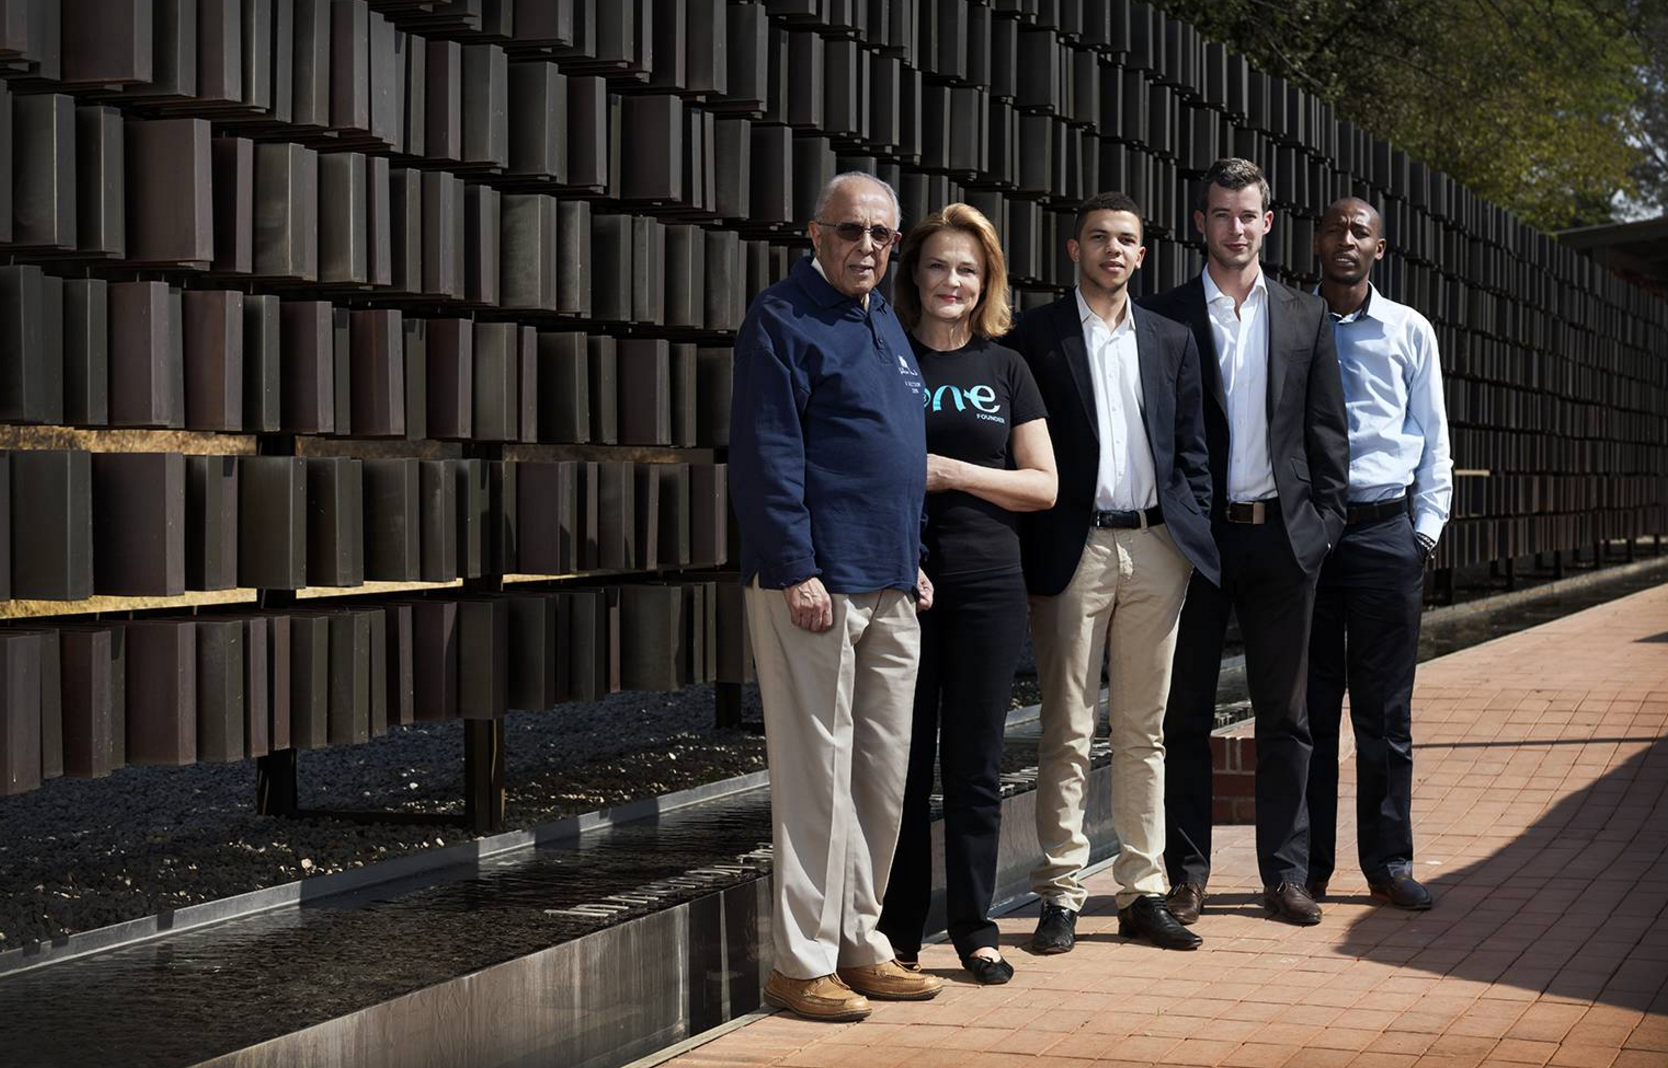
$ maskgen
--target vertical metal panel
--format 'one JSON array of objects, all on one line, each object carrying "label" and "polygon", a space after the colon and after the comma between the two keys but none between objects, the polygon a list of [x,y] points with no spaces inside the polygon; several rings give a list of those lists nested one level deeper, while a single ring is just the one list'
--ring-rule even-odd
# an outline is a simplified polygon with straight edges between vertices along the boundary
[{"label": "vertical metal panel", "polygon": [[249,295],[244,302],[244,427],[248,432],[265,433],[276,432],[282,426],[281,317],[279,297],[269,295]]},{"label": "vertical metal panel", "polygon": [[421,500],[421,577],[423,581],[450,581],[458,577],[457,532],[457,486],[454,471],[455,461],[422,461],[419,472]]},{"label": "vertical metal panel", "polygon": [[183,293],[185,364],[186,377],[185,426],[195,430],[238,432],[243,429],[245,392],[243,377],[244,295],[234,291],[193,290]]},{"label": "vertical metal panel", "polygon": [[485,573],[485,539],[490,505],[488,476],[485,460],[466,458],[453,462],[453,470],[457,488],[457,551],[459,576],[465,578],[477,578]]},{"label": "vertical metal panel", "polygon": [[363,467],[363,487],[365,511],[365,578],[374,581],[410,581],[419,579],[421,571],[420,470],[418,459],[367,459]]},{"label": "vertical metal panel", "polygon": [[305,460],[294,457],[259,456],[242,458],[239,471],[238,570],[240,586],[267,589],[298,589],[306,584],[307,559],[306,474]]},{"label": "vertical metal panel", "polygon": [[463,299],[465,291],[465,249],[464,238],[466,206],[464,184],[461,179],[443,172],[425,172],[422,176],[422,290],[425,295]]},{"label": "vertical metal panel", "polygon": [[471,321],[459,319],[430,319],[428,323],[426,350],[427,431],[431,437],[446,439],[467,439],[472,437],[474,372],[474,330]]},{"label": "vertical metal panel", "polygon": [[366,284],[369,280],[367,183],[366,178],[366,157],[358,152],[327,153],[318,158],[319,191],[318,264],[319,280],[328,283]]},{"label": "vertical metal panel", "polygon": [[283,429],[295,433],[330,433],[336,430],[335,368],[332,307],[328,302],[294,301],[280,304],[281,417]]},{"label": "vertical metal panel", "polygon": [[559,307],[558,263],[558,208],[555,198],[536,194],[526,195],[505,194],[501,207],[501,242],[500,253],[501,303],[505,309],[556,312]]},{"label": "vertical metal panel", "polygon": [[218,272],[247,274],[254,270],[254,143],[248,138],[220,137],[211,141],[211,175],[213,190],[214,270]]},{"label": "vertical metal panel", "polygon": [[521,62],[508,65],[508,173],[513,175],[546,178],[560,184],[566,183],[568,175],[568,78],[551,62]]},{"label": "vertical metal panel", "polygon": [[193,590],[221,590],[237,586],[238,532],[238,457],[194,455],[185,457],[185,586]]},{"label": "vertical metal panel", "polygon": [[[108,774],[115,763],[113,688],[124,683],[113,674],[112,629],[65,629],[57,633],[64,686],[62,696],[64,774],[79,778],[99,778]],[[0,688],[0,694],[10,695],[10,686]],[[10,761],[0,760],[0,765],[9,766]]]},{"label": "vertical metal panel", "polygon": [[140,765],[183,766],[197,760],[196,622],[192,620],[149,619],[133,621],[125,625],[126,657],[126,763]]},{"label": "vertical metal panel", "polygon": [[155,12],[151,0],[60,0],[60,18],[74,28],[62,46],[62,80],[64,84],[110,85],[151,81],[153,66],[153,35]]},{"label": "vertical metal panel", "polygon": [[503,48],[496,45],[472,45],[462,49],[462,159],[465,163],[501,168],[509,163],[509,146],[508,62]]},{"label": "vertical metal panel", "polygon": [[366,0],[333,0],[330,12],[331,23],[329,79],[329,125],[337,130],[370,131],[371,125],[370,46],[370,12]]},{"label": "vertical metal panel", "polygon": [[89,453],[77,450],[26,450],[11,453],[10,472],[11,526],[11,596],[22,599],[81,600],[93,594],[91,493],[91,469]]},{"label": "vertical metal panel", "polygon": [[93,529],[94,592],[124,596],[175,596],[186,590],[186,474],[184,457],[176,453],[100,453],[90,456],[92,508],[98,519]]},{"label": "vertical metal panel", "polygon": [[126,255],[125,187],[125,125],[119,111],[114,108],[90,106],[77,109],[75,118],[78,179],[77,186],[77,249],[84,254],[120,258]]},{"label": "vertical metal panel", "polygon": [[461,161],[463,157],[462,111],[463,107],[463,55],[461,45],[453,41],[430,40],[428,44],[425,71],[425,153],[428,158],[438,160]]},{"label": "vertical metal panel", "polygon": [[406,392],[402,318],[400,312],[391,310],[357,310],[350,313],[351,350],[353,354],[350,379],[351,423],[353,435],[364,437],[402,437],[406,434],[405,405]]},{"label": "vertical metal panel", "polygon": [[72,279],[64,281],[63,354],[64,422],[77,426],[102,426],[108,422],[109,379],[108,338],[108,283],[101,279]]},{"label": "vertical metal panel", "polygon": [[12,200],[13,242],[18,246],[71,250],[77,242],[76,150],[75,113],[73,98],[58,94],[17,97],[13,102],[13,135],[15,139]]},{"label": "vertical metal panel", "polygon": [[167,284],[158,282],[122,282],[109,285],[109,418],[112,426],[164,427],[184,422],[184,367],[171,346],[170,297]]},{"label": "vertical metal panel", "polygon": [[242,756],[246,758],[265,756],[271,751],[271,692],[272,686],[271,621],[264,617],[254,616],[240,620],[243,626],[244,700],[244,747]]},{"label": "vertical metal panel", "polygon": [[197,759],[206,762],[229,762],[243,759],[245,751],[246,701],[245,689],[245,624],[239,619],[202,619],[196,623]]},{"label": "vertical metal panel", "polygon": [[497,190],[482,185],[470,184],[465,187],[463,247],[464,263],[464,299],[475,304],[497,305],[500,299],[500,239],[502,228],[501,194]]},{"label": "vertical metal panel", "polygon": [[197,98],[210,104],[238,103],[243,100],[243,0],[198,0],[198,77]]},{"label": "vertical metal panel", "polygon": [[513,440],[517,437],[519,404],[517,392],[519,355],[518,332],[514,323],[475,323],[473,346],[472,435],[473,440],[500,442]]},{"label": "vertical metal panel", "polygon": [[0,266],[0,350],[8,353],[8,358],[0,361],[0,421],[16,423],[46,423],[52,403],[48,396],[49,383],[57,377],[47,366],[44,290],[46,284],[41,268],[33,266]]},{"label": "vertical metal panel", "polygon": [[318,153],[294,144],[262,143],[255,148],[255,178],[254,265],[256,275],[272,278],[311,281],[318,279]]}]

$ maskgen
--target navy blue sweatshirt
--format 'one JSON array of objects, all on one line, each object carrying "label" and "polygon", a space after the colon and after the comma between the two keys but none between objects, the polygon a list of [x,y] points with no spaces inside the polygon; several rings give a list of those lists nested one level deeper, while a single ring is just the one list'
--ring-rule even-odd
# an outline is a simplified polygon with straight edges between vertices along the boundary
[{"label": "navy blue sweatshirt", "polygon": [[831,592],[852,593],[915,588],[920,554],[926,459],[922,382],[908,339],[891,306],[878,292],[870,293],[868,308],[835,289],[805,257],[794,264],[788,278],[768,288],[754,300],[736,341],[729,459],[731,495],[742,537],[742,582],[780,589],[817,576]]}]

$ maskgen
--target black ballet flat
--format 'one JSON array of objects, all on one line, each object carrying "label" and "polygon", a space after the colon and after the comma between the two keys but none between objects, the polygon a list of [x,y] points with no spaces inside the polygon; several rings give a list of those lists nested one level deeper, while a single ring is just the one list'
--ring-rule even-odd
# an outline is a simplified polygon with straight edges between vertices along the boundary
[{"label": "black ballet flat", "polygon": [[1014,975],[1014,970],[1011,964],[1005,959],[994,961],[983,957],[973,956],[963,956],[961,960],[962,965],[972,976],[976,983],[983,985],[1005,985]]}]

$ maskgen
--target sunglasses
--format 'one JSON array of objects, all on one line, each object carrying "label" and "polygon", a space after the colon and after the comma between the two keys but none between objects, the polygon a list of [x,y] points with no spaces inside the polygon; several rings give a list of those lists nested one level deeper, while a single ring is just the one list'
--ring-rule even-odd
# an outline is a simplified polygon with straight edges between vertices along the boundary
[{"label": "sunglasses", "polygon": [[879,224],[868,228],[857,222],[828,223],[820,220],[813,220],[817,225],[832,229],[843,242],[858,243],[866,233],[876,245],[884,247],[897,243],[901,238],[901,232]]}]

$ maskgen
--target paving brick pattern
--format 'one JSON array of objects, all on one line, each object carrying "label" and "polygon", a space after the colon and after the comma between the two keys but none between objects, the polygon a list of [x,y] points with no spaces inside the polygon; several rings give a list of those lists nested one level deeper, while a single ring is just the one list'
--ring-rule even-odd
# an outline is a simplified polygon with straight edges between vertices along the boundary
[{"label": "paving brick pattern", "polygon": [[[1371,905],[1360,875],[1340,868],[1322,926],[1302,930],[1267,920],[1259,907],[1251,827],[1219,830],[1212,897],[1197,928],[1206,946],[1196,953],[1168,953],[1117,938],[1110,874],[1095,877],[1074,953],[1038,959],[1019,948],[1035,923],[1035,907],[1002,919],[1003,947],[1019,973],[1007,987],[981,988],[965,983],[949,946],[929,946],[923,962],[953,984],[932,1003],[881,1003],[868,1022],[820,1025],[778,1013],[677,1057],[679,1067],[779,1064],[812,1068],[1034,1068],[1099,1065],[1253,1068],[1540,1068],[1668,1068],[1668,587],[1662,587],[1422,665],[1416,697],[1416,867],[1439,900],[1428,914],[1405,913]],[[1345,767],[1340,857],[1353,858],[1353,767]]]}]

